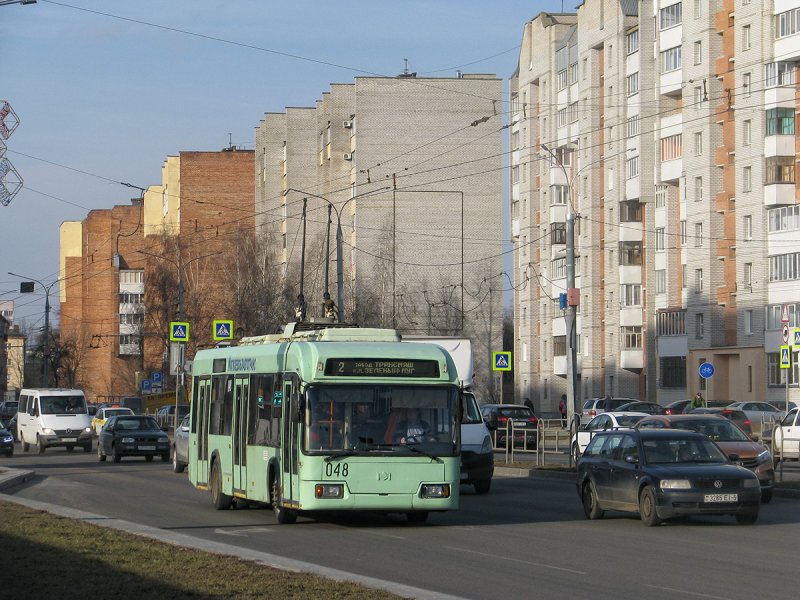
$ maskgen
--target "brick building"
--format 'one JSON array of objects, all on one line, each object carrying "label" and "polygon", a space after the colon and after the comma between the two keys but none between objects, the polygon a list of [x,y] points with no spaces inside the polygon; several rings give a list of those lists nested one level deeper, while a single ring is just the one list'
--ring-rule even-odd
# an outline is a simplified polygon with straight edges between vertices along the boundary
[{"label": "brick building", "polygon": [[168,322],[178,319],[178,275],[182,277],[184,318],[192,323],[192,336],[186,352],[190,358],[197,346],[211,344],[211,319],[225,317],[224,275],[235,240],[253,233],[254,175],[253,152],[231,149],[219,152],[183,152],[164,161],[161,184],[148,187],[142,197],[128,205],[91,211],[85,220],[61,224],[61,344],[73,348],[73,360],[66,365],[73,384],[84,389],[91,400],[99,401],[139,393],[139,380],[159,371],[169,387]]}]

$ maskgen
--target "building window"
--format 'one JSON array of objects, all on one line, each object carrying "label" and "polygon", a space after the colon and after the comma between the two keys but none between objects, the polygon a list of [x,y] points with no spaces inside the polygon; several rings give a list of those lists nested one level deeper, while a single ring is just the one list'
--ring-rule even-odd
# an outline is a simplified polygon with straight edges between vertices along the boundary
[{"label": "building window", "polygon": [[680,220],[680,242],[681,246],[686,246],[687,242],[687,224],[686,220]]},{"label": "building window", "polygon": [[768,210],[768,228],[770,233],[795,230],[800,229],[800,204],[796,204],[772,209]]},{"label": "building window", "polygon": [[655,287],[655,294],[661,294],[666,293],[666,269],[660,269],[654,271]]},{"label": "building window", "polygon": [[795,131],[795,109],[791,108],[778,107],[766,111],[767,136],[778,135],[794,135]]},{"label": "building window", "polygon": [[619,242],[619,264],[625,266],[642,266],[642,242],[638,241],[625,241],[623,242]]},{"label": "building window", "polygon": [[751,25],[744,25],[742,28],[742,50],[749,50],[752,44],[751,31]]},{"label": "building window", "polygon": [[661,52],[660,54],[661,60],[661,72],[664,73],[672,72],[681,68],[681,46],[677,46]]},{"label": "building window", "polygon": [[698,65],[702,64],[702,41],[694,41],[694,65]]},{"label": "building window", "polygon": [[633,137],[639,135],[640,130],[639,123],[639,115],[635,115],[627,119],[626,123],[627,127],[627,137]]},{"label": "building window", "polygon": [[568,117],[570,123],[574,123],[578,121],[579,117],[578,106],[578,101],[569,104],[568,109]]},{"label": "building window", "polygon": [[562,244],[566,244],[566,224],[561,222],[557,222],[555,223],[551,223],[550,227],[551,245]]},{"label": "building window", "polygon": [[563,90],[567,87],[568,83],[568,73],[566,68],[561,70],[557,73],[557,91]]},{"label": "building window", "polygon": [[704,335],[704,317],[703,313],[697,313],[695,316],[695,339],[703,339]]},{"label": "building window", "polygon": [[630,179],[639,176],[639,158],[640,157],[636,156],[631,158],[626,161],[626,170],[627,178]]},{"label": "building window", "polygon": [[752,271],[753,263],[745,263],[744,268],[744,285],[746,289],[752,291]]},{"label": "building window", "polygon": [[663,388],[686,388],[686,358],[683,356],[675,356],[673,357],[662,357],[660,360],[660,383]]},{"label": "building window", "polygon": [[620,202],[619,217],[621,222],[642,222],[642,206],[639,200],[635,200],[629,200]]},{"label": "building window", "polygon": [[786,384],[784,377],[788,377],[788,382],[790,386],[796,386],[798,382],[798,373],[799,369],[798,362],[800,359],[800,351],[793,350],[791,360],[792,367],[789,369],[781,369],[779,353],[767,353],[768,371],[768,385],[772,387],[777,386],[785,386]]},{"label": "building window", "polygon": [[624,307],[633,306],[641,306],[641,284],[622,284],[620,287],[620,305]]},{"label": "building window", "polygon": [[626,54],[631,54],[638,51],[640,46],[639,37],[639,32],[638,28],[632,31],[631,31],[626,34]]},{"label": "building window", "polygon": [[561,278],[565,278],[567,274],[566,273],[567,268],[566,261],[566,257],[554,259],[551,263],[551,277],[555,279]]},{"label": "building window", "polygon": [[779,86],[787,86],[795,84],[795,64],[788,62],[773,62],[765,65],[765,87],[768,88]]},{"label": "building window", "polygon": [[661,9],[659,13],[660,31],[677,25],[682,22],[682,3],[678,1],[678,3],[667,6]]},{"label": "building window", "polygon": [[[772,330],[778,330],[782,328],[782,304],[767,305],[766,314],[767,329]],[[800,311],[800,304],[790,303],[787,306],[789,314],[789,327],[795,327],[800,325]]]},{"label": "building window", "polygon": [[668,186],[663,184],[657,184],[655,187],[655,204],[656,208],[665,208],[666,205]]},{"label": "building window", "polygon": [[695,223],[695,247],[703,247],[703,223]]},{"label": "building window", "polygon": [[744,331],[745,335],[752,335],[753,331],[753,325],[752,327],[753,319],[753,310],[749,309],[744,311],[743,317],[744,319]]},{"label": "building window", "polygon": [[698,293],[702,292],[703,288],[703,269],[695,269],[695,292]]},{"label": "building window", "polygon": [[769,271],[769,282],[796,280],[800,278],[800,252],[791,253],[772,256],[768,257]]},{"label": "building window", "polygon": [[636,72],[631,74],[626,77],[626,92],[629,97],[638,93],[639,89],[639,74],[640,73]]},{"label": "building window", "polygon": [[703,176],[699,176],[694,178],[695,201],[699,202],[703,201]]},{"label": "building window", "polygon": [[682,156],[682,134],[678,134],[670,136],[661,139],[661,161],[667,161],[679,158]]},{"label": "building window", "polygon": [[120,284],[144,284],[144,270],[120,270],[119,276]]},{"label": "building window", "polygon": [[684,266],[681,270],[681,289],[687,289],[687,275],[688,269]]},{"label": "building window", "polygon": [[743,145],[747,146],[751,145],[752,141],[752,121],[748,119],[743,121],[742,125],[743,131]]},{"label": "building window", "polygon": [[578,80],[578,65],[577,61],[570,64],[569,69],[569,83],[572,84],[576,83]]},{"label": "building window", "polygon": [[694,150],[695,156],[701,156],[703,153],[703,132],[694,132]]},{"label": "building window", "polygon": [[778,39],[792,35],[800,32],[800,8],[794,8],[779,14],[775,15],[775,20],[776,38]]},{"label": "building window", "polygon": [[742,186],[743,192],[748,192],[752,191],[752,167],[748,166],[744,166],[742,174]]},{"label": "building window", "polygon": [[551,205],[567,205],[569,198],[569,187],[565,185],[552,185],[551,201]]},{"label": "building window", "polygon": [[665,227],[656,227],[655,230],[655,251],[665,251]]},{"label": "building window", "polygon": [[623,349],[638,349],[642,348],[642,326],[623,326],[621,329],[621,336],[623,345]]},{"label": "building window", "polygon": [[742,83],[742,87],[743,93],[745,97],[750,97],[752,89],[751,82],[751,72],[747,72],[743,74]]},{"label": "building window", "polygon": [[795,160],[794,156],[779,156],[775,157],[769,157],[765,159],[765,168],[764,185],[775,184],[783,184],[787,183],[791,184],[795,184]]},{"label": "building window", "polygon": [[[745,215],[743,218],[743,238],[747,241],[752,240],[752,236],[753,232],[752,227],[752,215]],[[800,207],[800,205],[797,206]]]},{"label": "building window", "polygon": [[519,165],[515,165],[511,167],[511,183],[516,185],[519,181]]}]

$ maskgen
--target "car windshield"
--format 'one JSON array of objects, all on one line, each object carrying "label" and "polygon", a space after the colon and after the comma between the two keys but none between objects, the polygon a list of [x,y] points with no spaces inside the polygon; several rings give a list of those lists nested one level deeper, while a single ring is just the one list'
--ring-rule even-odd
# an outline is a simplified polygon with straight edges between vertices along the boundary
[{"label": "car windshield", "polygon": [[118,417],[115,424],[115,429],[118,431],[161,431],[160,427],[152,417],[131,419]]},{"label": "car windshield", "polygon": [[631,427],[634,425],[644,417],[644,415],[620,415],[616,417],[617,421],[619,427]]},{"label": "car windshield", "polygon": [[87,410],[85,400],[82,395],[60,395],[56,396],[41,396],[40,400],[41,404],[41,410],[42,414],[87,414]]},{"label": "car windshield", "polygon": [[714,441],[749,441],[749,438],[735,425],[728,420],[713,418],[711,419],[684,420],[673,422],[673,428],[695,431],[704,434]]},{"label": "car windshield", "polygon": [[651,465],[662,464],[710,463],[727,463],[727,458],[717,446],[707,438],[694,437],[690,438],[676,437],[672,438],[646,439],[642,441],[646,463]]}]

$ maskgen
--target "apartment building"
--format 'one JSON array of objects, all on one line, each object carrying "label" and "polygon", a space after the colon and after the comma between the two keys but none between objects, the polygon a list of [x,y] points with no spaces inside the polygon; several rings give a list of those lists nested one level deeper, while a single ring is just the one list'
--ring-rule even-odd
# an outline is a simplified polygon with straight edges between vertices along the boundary
[{"label": "apartment building", "polygon": [[196,348],[213,344],[212,320],[230,318],[232,306],[229,284],[241,240],[253,236],[254,174],[253,152],[232,148],[219,152],[185,152],[167,158],[162,167],[162,183],[150,186],[128,205],[91,211],[83,221],[63,222],[60,231],[60,343],[71,348],[65,380],[84,389],[90,400],[101,401],[141,392],[141,380],[153,380],[152,373],[158,373],[165,389],[172,388],[175,374],[170,364],[169,322],[181,320],[191,324],[187,358],[191,358]]},{"label": "apartment building", "polygon": [[[797,143],[794,122],[798,104],[795,72],[800,50],[800,2],[740,0],[734,2],[587,0],[569,14],[541,13],[525,25],[517,72],[511,77],[511,233],[515,243],[515,384],[518,396],[535,398],[542,411],[553,411],[566,387],[568,335],[559,296],[566,291],[566,207],[575,212],[575,286],[579,300],[576,341],[579,400],[608,394],[668,402],[701,393],[711,400],[786,399],[783,373],[789,373],[789,396],[797,397],[798,368],[780,370],[781,317],[788,312],[789,328],[797,325],[800,296],[797,231],[799,194],[795,174]],[[700,364],[713,364],[714,376],[700,377]]]},{"label": "apartment building", "polygon": [[509,281],[502,276],[502,146],[504,118],[501,80],[494,75],[464,74],[450,78],[423,78],[407,72],[395,77],[359,77],[351,84],[334,84],[310,107],[287,107],[284,112],[265,114],[256,132],[256,225],[258,233],[276,240],[286,278],[298,294],[302,288],[309,318],[322,316],[323,293],[329,292],[344,320],[362,325],[395,327],[404,333],[470,336],[476,351],[476,382],[489,396],[498,393],[489,366],[491,351],[501,349],[501,296]]}]

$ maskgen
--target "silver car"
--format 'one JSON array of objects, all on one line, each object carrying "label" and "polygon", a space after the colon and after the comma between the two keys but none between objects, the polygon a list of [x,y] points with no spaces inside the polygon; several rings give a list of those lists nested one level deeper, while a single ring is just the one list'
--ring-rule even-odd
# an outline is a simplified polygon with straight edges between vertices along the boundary
[{"label": "silver car", "polygon": [[174,434],[174,438],[172,446],[173,464],[173,471],[177,473],[182,473],[188,464],[189,423],[189,415],[185,415]]},{"label": "silver car", "polygon": [[735,402],[727,406],[726,408],[742,410],[752,422],[753,428],[759,432],[764,428],[774,426],[784,418],[786,411],[777,408],[770,403],[758,401],[744,401],[742,402]]}]

